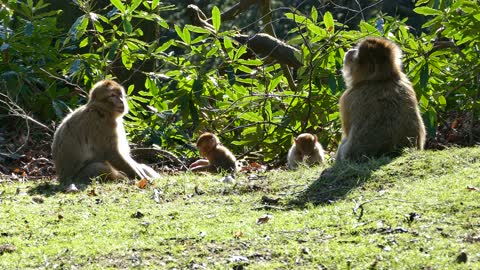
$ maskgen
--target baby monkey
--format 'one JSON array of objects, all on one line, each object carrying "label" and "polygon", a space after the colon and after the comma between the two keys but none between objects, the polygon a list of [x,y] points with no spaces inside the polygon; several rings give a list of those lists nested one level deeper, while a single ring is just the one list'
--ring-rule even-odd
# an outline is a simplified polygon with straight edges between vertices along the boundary
[{"label": "baby monkey", "polygon": [[218,173],[222,171],[233,172],[237,171],[236,163],[236,159],[232,152],[221,144],[219,138],[215,135],[211,133],[207,132],[200,135],[196,143],[197,148],[199,149],[200,155],[207,159],[202,159],[198,160],[190,165],[190,169],[194,172],[200,172],[205,171],[209,172]]},{"label": "baby monkey", "polygon": [[310,166],[314,164],[320,164],[324,162],[324,151],[316,136],[312,134],[308,133],[303,133],[296,137],[293,144],[290,149],[287,156],[288,166],[291,170],[297,168],[298,164],[303,162]]}]

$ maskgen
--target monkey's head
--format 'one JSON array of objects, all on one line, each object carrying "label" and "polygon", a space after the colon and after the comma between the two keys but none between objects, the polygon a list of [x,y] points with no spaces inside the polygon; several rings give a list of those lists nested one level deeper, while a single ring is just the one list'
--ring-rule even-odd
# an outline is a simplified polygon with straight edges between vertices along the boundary
[{"label": "monkey's head", "polygon": [[103,80],[96,83],[92,89],[89,96],[89,106],[94,106],[102,110],[112,113],[115,118],[120,117],[124,115],[128,112],[128,106],[126,100],[126,96],[124,88],[119,84],[112,80]]},{"label": "monkey's head", "polygon": [[197,147],[199,150],[201,156],[206,157],[210,152],[216,148],[219,143],[220,145],[220,141],[217,136],[211,133],[207,132],[202,134],[201,134],[196,143]]},{"label": "monkey's head", "polygon": [[309,133],[303,133],[301,134],[295,138],[295,144],[297,148],[303,155],[310,156],[314,151],[317,141],[317,136]]},{"label": "monkey's head", "polygon": [[401,74],[401,49],[393,42],[383,38],[374,37],[370,37],[361,41],[355,48],[350,50],[346,53],[344,58],[343,73],[344,78],[348,88],[362,81],[375,80],[398,79]]}]

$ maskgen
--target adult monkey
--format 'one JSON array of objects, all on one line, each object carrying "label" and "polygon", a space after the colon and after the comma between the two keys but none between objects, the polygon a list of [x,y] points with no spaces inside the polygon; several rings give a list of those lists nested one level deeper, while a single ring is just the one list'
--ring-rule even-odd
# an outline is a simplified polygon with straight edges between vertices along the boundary
[{"label": "adult monkey", "polygon": [[344,58],[343,75],[346,83],[347,89],[340,98],[340,109],[343,133],[343,138],[336,157],[338,161],[347,160],[357,160],[367,157],[373,157],[396,152],[405,147],[415,147],[422,150],[425,143],[425,127],[418,108],[416,96],[411,83],[401,69],[401,51],[396,44],[386,39],[370,37],[360,42],[357,47],[348,51]]},{"label": "adult monkey", "polygon": [[68,183],[77,181],[88,182],[90,178],[100,176],[104,179],[113,180],[139,177],[148,179],[160,177],[150,166],[135,162],[130,155],[130,150],[123,124],[123,117],[128,111],[125,91],[121,85],[112,80],[103,80],[96,83],[90,92],[88,103],[78,108],[66,116],[55,132],[52,147],[52,153],[56,170],[61,183]]}]

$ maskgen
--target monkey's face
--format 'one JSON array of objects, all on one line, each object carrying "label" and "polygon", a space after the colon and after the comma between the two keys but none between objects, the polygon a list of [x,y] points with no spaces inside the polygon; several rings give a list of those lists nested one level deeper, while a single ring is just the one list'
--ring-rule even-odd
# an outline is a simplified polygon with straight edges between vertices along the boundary
[{"label": "monkey's face", "polygon": [[128,107],[125,94],[119,89],[113,89],[110,93],[106,100],[106,102],[108,102],[112,108],[112,110],[122,115],[126,114],[128,111]]},{"label": "monkey's face", "polygon": [[316,137],[314,135],[308,134],[301,134],[295,139],[295,143],[297,148],[302,154],[306,156],[310,156],[314,151],[315,145],[317,141]]},{"label": "monkey's face", "polygon": [[345,54],[343,64],[343,74],[344,72],[345,76],[349,76],[354,72],[354,68],[357,64],[356,63],[358,55],[358,49],[351,49]]},{"label": "monkey's face", "polygon": [[114,117],[120,117],[128,112],[128,106],[126,100],[126,95],[124,90],[122,86],[115,82],[111,80],[103,80],[98,83],[94,86],[90,95],[90,99],[89,103],[96,107],[100,108],[113,114]]},{"label": "monkey's face", "polygon": [[217,145],[217,141],[213,138],[207,138],[209,139],[199,141],[197,144],[197,149],[198,147],[201,156],[203,157],[207,157],[207,156]]}]

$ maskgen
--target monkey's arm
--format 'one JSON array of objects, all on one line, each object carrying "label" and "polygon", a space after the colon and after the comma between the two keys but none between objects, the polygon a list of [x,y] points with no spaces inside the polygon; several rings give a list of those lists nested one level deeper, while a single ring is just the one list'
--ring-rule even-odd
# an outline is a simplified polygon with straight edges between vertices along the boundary
[{"label": "monkey's arm", "polygon": [[192,163],[189,167],[189,168],[193,170],[195,168],[201,166],[206,166],[210,164],[208,160],[204,159],[200,159]]},{"label": "monkey's arm", "polygon": [[124,173],[130,178],[134,178],[138,176],[142,178],[150,179],[146,173],[142,170],[140,165],[127,154],[119,153],[121,152],[117,150],[117,151],[111,153],[111,155],[107,160],[115,169],[120,171]]},{"label": "monkey's arm", "polygon": [[208,165],[204,165],[198,166],[191,168],[191,171],[194,172],[216,172],[216,168],[213,165],[209,164]]}]

